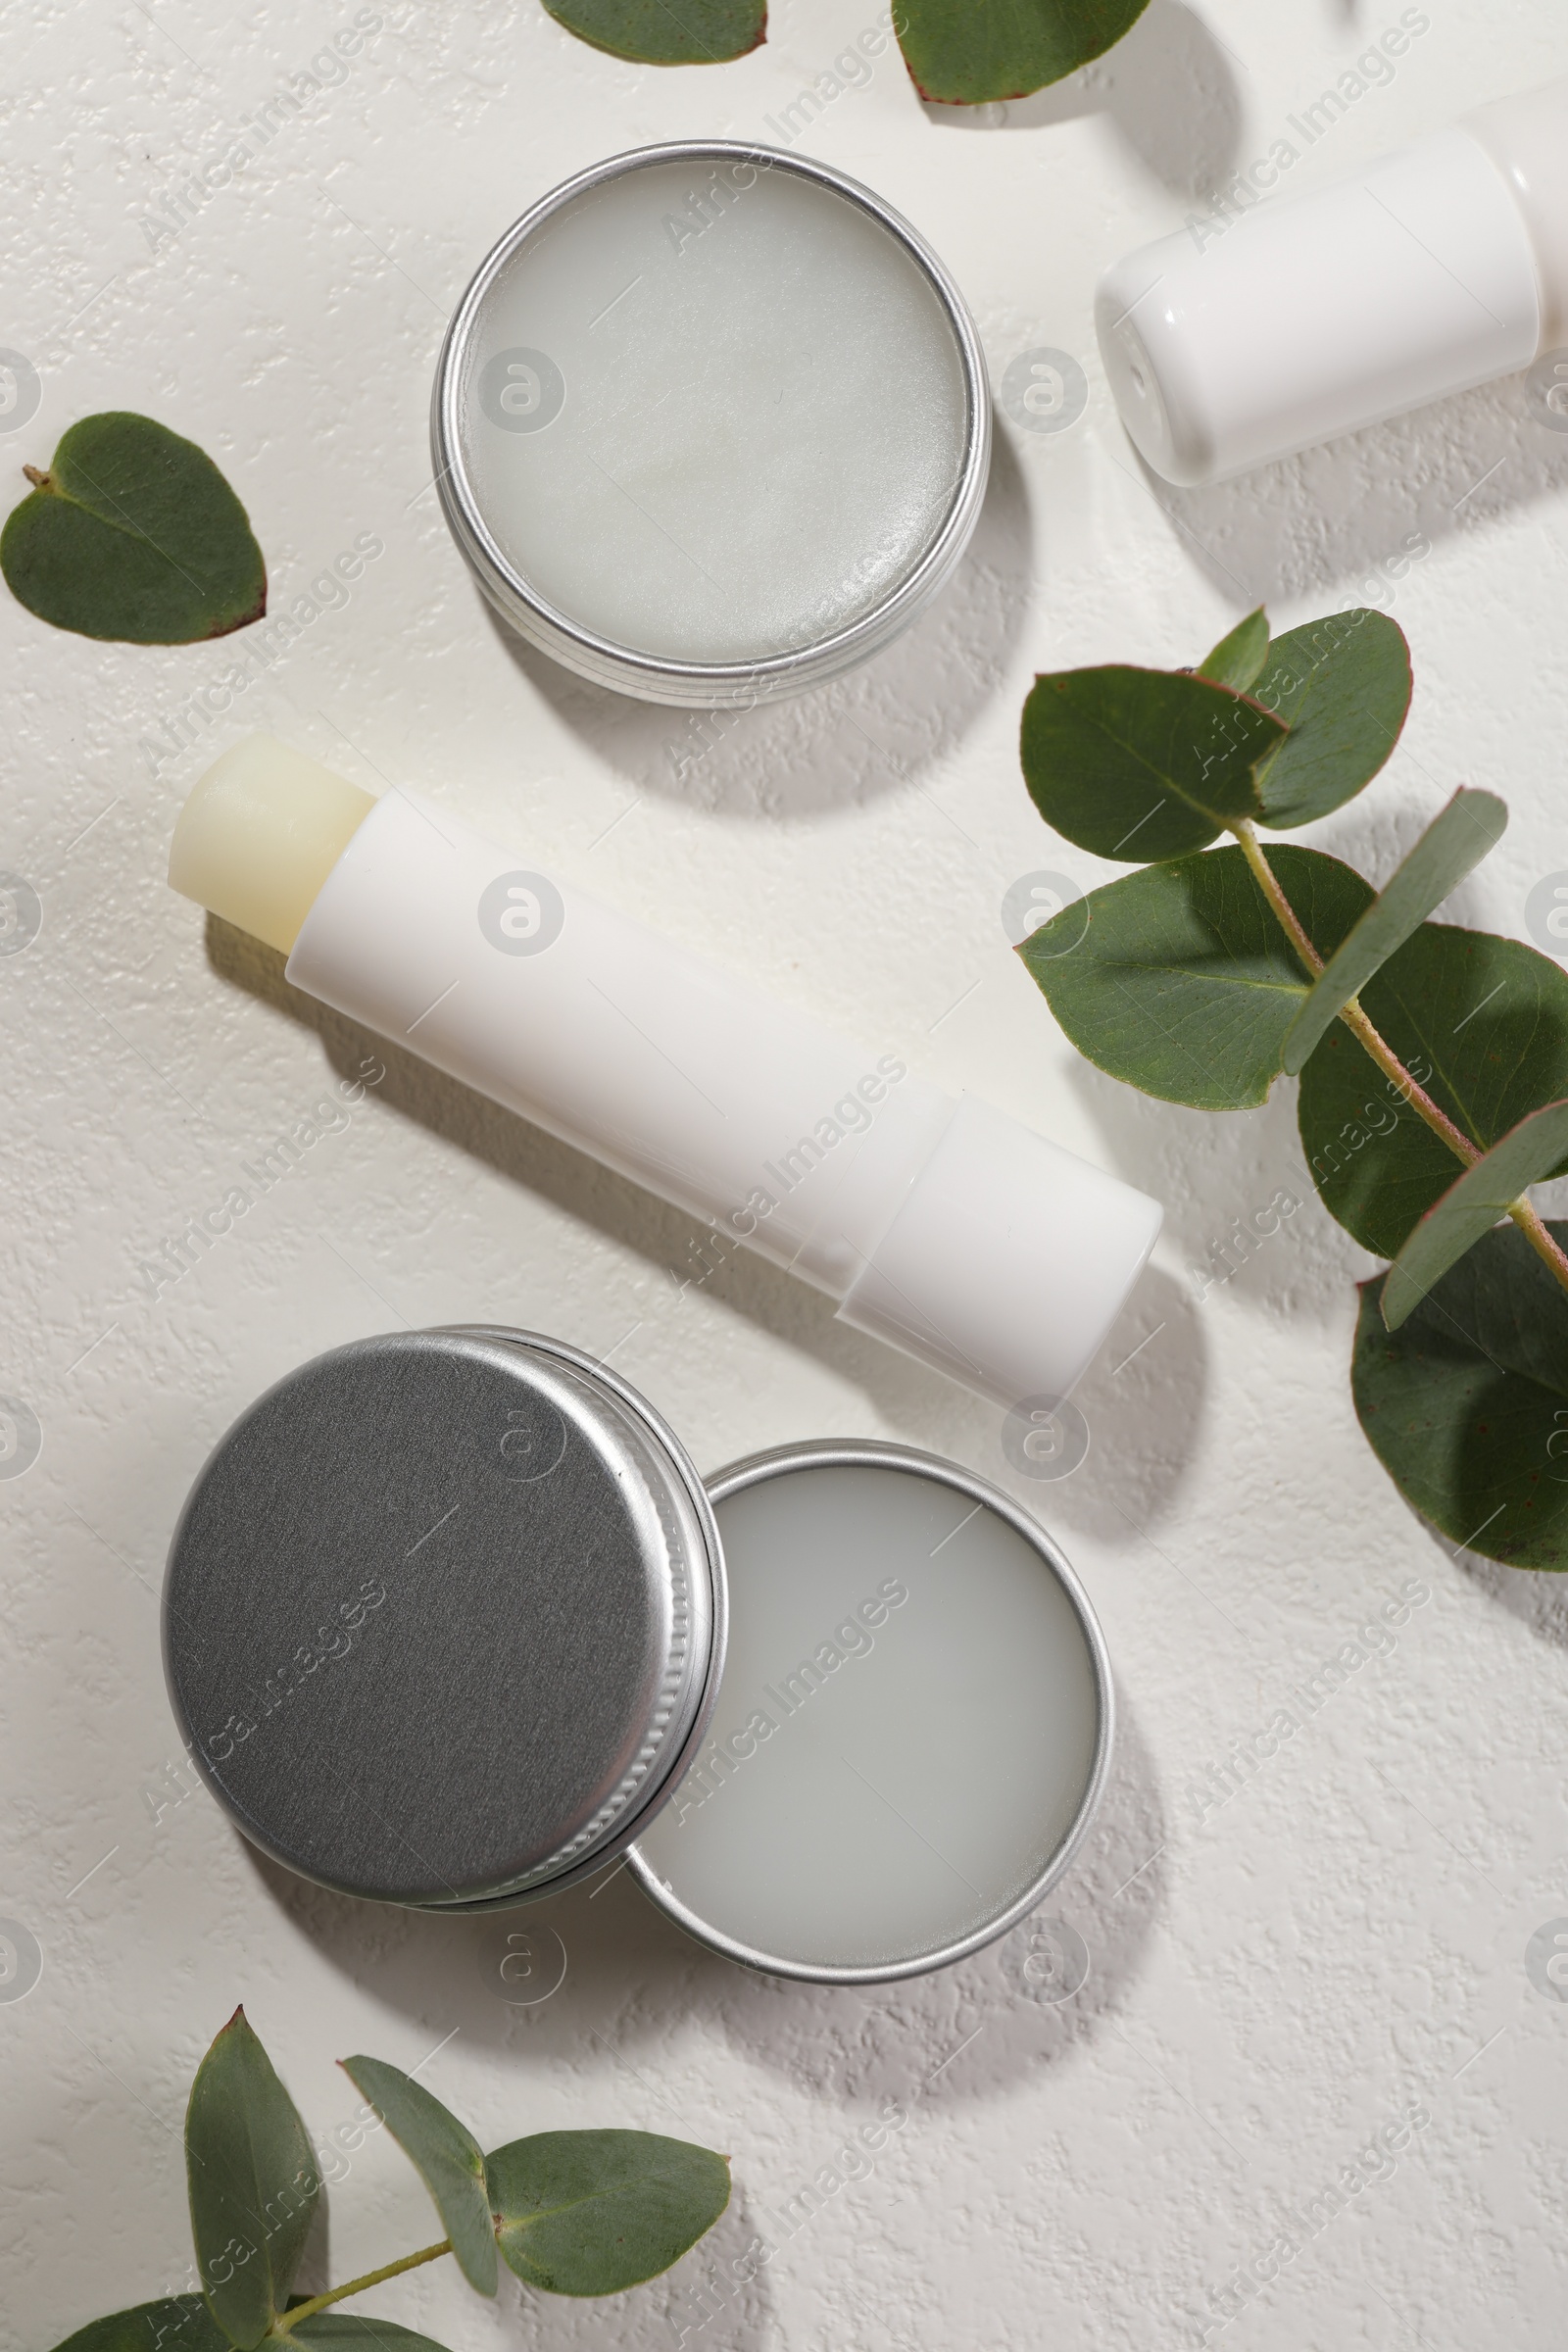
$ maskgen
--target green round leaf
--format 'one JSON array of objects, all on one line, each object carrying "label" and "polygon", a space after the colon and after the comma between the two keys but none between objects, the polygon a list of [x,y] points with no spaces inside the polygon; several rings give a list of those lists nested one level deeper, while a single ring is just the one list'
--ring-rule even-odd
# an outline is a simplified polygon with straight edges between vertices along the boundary
[{"label": "green round leaf", "polygon": [[[1568,1298],[1513,1226],[1494,1229],[1436,1285],[1396,1334],[1385,1329],[1380,1308],[1381,1277],[1362,1286],[1352,1367],[1352,1393],[1361,1426],[1383,1465],[1411,1504],[1455,1544],[1516,1568],[1560,1571],[1568,1567]],[[1559,1245],[1568,1245],[1568,1222],[1549,1227]]]},{"label": "green round leaf", "polygon": [[1139,863],[1183,856],[1206,846],[1229,822],[1257,813],[1254,768],[1284,735],[1280,721],[1250,700],[1198,675],[1112,665],[1039,676],[1025,706],[1021,736],[1021,760],[1028,789],[1042,816],[1074,844],[1104,858]]},{"label": "green round leaf", "polygon": [[458,2261],[472,2287],[490,2297],[498,2291],[498,2268],[495,2238],[487,2193],[484,2155],[467,2128],[416,2080],[385,2062],[358,2055],[340,2063],[420,2173],[433,2199]]},{"label": "green round leaf", "polygon": [[[1532,1111],[1568,1095],[1568,972],[1522,943],[1428,922],[1392,956],[1360,994],[1363,1010],[1421,1087],[1484,1152]],[[1381,1257],[1396,1258],[1417,1223],[1451,1187],[1461,1164],[1411,1109],[1345,1026],[1337,1021],[1310,1056],[1301,1074],[1298,1115],[1302,1148],[1326,1207],[1358,1242]],[[1284,850],[1268,853],[1283,874]]]},{"label": "green round leaf", "polygon": [[[1285,1038],[1307,993],[1307,977],[1237,846],[1143,870],[1096,890],[1038,928],[1017,950],[1066,1034],[1084,1055],[1111,1075],[1164,1100],[1218,1111],[1264,1102],[1280,1067]],[[1273,847],[1268,861],[1320,954],[1331,955],[1372,898],[1370,886],[1342,862],[1307,848]]]},{"label": "green round leaf", "polygon": [[549,15],[588,44],[624,60],[663,65],[723,62],[746,55],[765,40],[766,0],[544,0]]},{"label": "green round leaf", "polygon": [[267,592],[265,563],[242,505],[220,470],[200,448],[148,417],[128,413],[106,413],[81,419],[62,437],[47,474],[28,473],[39,484],[10,514],[0,535],[0,568],[17,599],[37,616],[58,627],[99,639],[163,645],[220,637],[265,615]]},{"label": "green round leaf", "polygon": [[1198,668],[1199,675],[1245,693],[1251,689],[1261,673],[1267,659],[1270,641],[1269,628],[1265,609],[1259,608],[1249,615],[1216,646]]},{"label": "green round leaf", "polygon": [[1059,80],[1100,56],[1121,39],[1143,14],[1149,0],[902,0],[901,45],[913,79],[925,99],[971,104],[1020,97]]},{"label": "green round leaf", "polygon": [[93,2321],[55,2347],[55,2352],[229,2352],[228,2338],[217,2328],[200,2294],[163,2298]]},{"label": "green round leaf", "polygon": [[1373,610],[1357,609],[1305,625],[1272,642],[1266,665],[1250,689],[1252,697],[1286,721],[1291,733],[1259,769],[1260,822],[1271,829],[1291,830],[1331,812],[1356,796],[1383,767],[1396,746],[1412,698],[1409,647],[1396,623]]},{"label": "green round leaf", "polygon": [[198,2265],[210,2312],[231,2343],[251,2352],[285,2306],[312,2223],[320,2186],[308,2133],[263,2047],[240,2008],[215,2040],[194,2078],[186,2117],[185,2139],[191,2221]]},{"label": "green round leaf", "polygon": [[690,2143],[637,2132],[606,2130],[540,2133],[506,2145],[486,2158],[490,2199],[501,2252],[512,2270],[527,2283],[553,2293],[587,2296],[616,2294],[666,2270],[716,2222],[728,2202],[730,2183],[727,2159]]}]

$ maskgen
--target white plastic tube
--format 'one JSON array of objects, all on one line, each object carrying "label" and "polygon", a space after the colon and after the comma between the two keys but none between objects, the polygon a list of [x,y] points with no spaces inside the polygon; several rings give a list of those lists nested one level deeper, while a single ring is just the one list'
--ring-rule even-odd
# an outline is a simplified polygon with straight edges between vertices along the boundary
[{"label": "white plastic tube", "polygon": [[1101,281],[1095,313],[1103,362],[1127,432],[1155,472],[1183,487],[1210,483],[1517,370],[1568,341],[1568,80],[1483,108],[1449,128],[1316,192],[1213,216],[1123,258]]},{"label": "white plastic tube", "polygon": [[1162,1220],[1154,1201],[969,1097],[956,1102],[891,1055],[858,1046],[499,847],[435,808],[394,791],[377,801],[270,739],[255,736],[223,756],[196,786],[176,826],[169,874],[173,888],[286,953],[288,980],[819,1287],[839,1302],[838,1315],[1009,1408],[1065,1396],[1092,1359],[1145,1264]]}]

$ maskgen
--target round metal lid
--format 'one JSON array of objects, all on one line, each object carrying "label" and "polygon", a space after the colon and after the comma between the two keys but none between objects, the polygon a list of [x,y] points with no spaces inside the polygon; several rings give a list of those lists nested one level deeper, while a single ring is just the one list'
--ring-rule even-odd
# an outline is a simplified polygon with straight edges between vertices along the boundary
[{"label": "round metal lid", "polygon": [[372,1338],[325,1354],[285,1377],[229,1430],[195,1484],[173,1538],[165,1592],[165,1655],[172,1699],[202,1772],[248,1838],[292,1869],[346,1893],[400,1902],[453,1905],[563,1884],[620,1850],[659,1802],[704,1724],[724,1638],[721,1553],[702,1486],[680,1446],[634,1391],[562,1345],[532,1335],[444,1331]]}]

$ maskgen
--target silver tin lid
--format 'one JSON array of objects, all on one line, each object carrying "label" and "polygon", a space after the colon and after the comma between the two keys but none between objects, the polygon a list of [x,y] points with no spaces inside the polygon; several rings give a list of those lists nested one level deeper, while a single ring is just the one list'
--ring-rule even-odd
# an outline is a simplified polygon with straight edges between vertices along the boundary
[{"label": "silver tin lid", "polygon": [[[727,1548],[731,1676],[745,1690],[717,1690],[713,1737],[695,1744],[686,1782],[629,1853],[629,1867],[652,1901],[696,1940],[736,1963],[773,1976],[825,1984],[865,1984],[910,1979],[966,1958],[1016,1927],[1056,1885],[1080,1849],[1102,1796],[1114,1740],[1114,1687],[1104,1639],[1088,1595],[1061,1548],[1028,1512],[991,1483],[941,1457],[887,1443],[810,1443],[771,1449],[732,1465],[707,1482]],[[884,1752],[864,1747],[860,1763],[837,1751],[856,1729],[852,1718],[824,1719],[821,1695],[790,1690],[791,1652],[771,1659],[756,1618],[778,1613],[777,1542],[759,1543],[755,1515],[738,1529],[725,1503],[779,1498],[795,1473],[808,1473],[825,1503],[793,1584],[809,1585],[812,1563],[842,1581],[841,1608],[875,1572],[830,1487],[835,1473],[891,1472],[907,1484],[903,1512],[910,1616],[946,1605],[946,1626],[923,1635],[924,1660],[896,1670],[886,1692],[898,1730]],[[744,1905],[729,1883],[707,1872],[707,1900],[682,1896],[682,1816],[699,1818],[710,1793],[732,1806],[722,1732],[760,1702],[771,1710],[781,1763],[798,1698],[808,1752],[793,1751],[787,1804],[773,1809],[766,1866],[776,1886],[775,1919],[816,1902],[823,1882],[842,1875],[875,1940],[877,1837],[908,1838],[927,1850],[938,1878],[955,1872],[968,1890],[965,1922],[858,1962],[832,1958],[808,1937],[781,1950],[735,1930]],[[1012,1704],[1027,1714],[1059,1706],[1063,1692],[1049,1668],[1067,1664],[1085,1682],[1083,1742],[1066,1773],[1009,1782],[1009,1799],[1025,1789],[1041,1835],[1033,1866],[990,1873],[980,1855],[994,1830],[1002,1776],[1017,1769],[1018,1741],[1007,1739],[1008,1709],[984,1647],[999,1639],[989,1609],[1000,1596],[985,1575],[985,1518],[992,1538],[1017,1538],[1039,1566],[1048,1612],[1043,1648],[1017,1647]],[[920,1788],[888,1776],[917,1757],[942,1761],[960,1749],[985,1758],[995,1788],[972,1788],[969,1818],[951,1813],[935,1844],[919,1822]],[[754,1852],[765,1804],[739,1827]],[[856,1822],[869,1789],[873,1834],[862,1838]],[[741,1763],[736,1788],[756,1789],[759,1767]],[[843,1697],[864,1671],[843,1660]],[[819,1769],[835,1756],[844,1776]],[[910,1507],[923,1488],[930,1508]]]},{"label": "silver tin lid", "polygon": [[218,1446],[193,1488],[173,1538],[165,1589],[165,1662],[173,1708],[204,1777],[247,1837],[289,1868],[346,1894],[441,1908],[556,1889],[596,1869],[626,1845],[667,1793],[705,1727],[724,1648],[725,1593],[717,1532],[697,1472],[668,1429],[631,1388],[573,1349],[528,1333],[463,1329],[371,1338],[332,1351],[289,1374],[246,1412]]},{"label": "silver tin lid", "polygon": [[[646,701],[691,709],[751,708],[829,682],[884,648],[916,618],[952,576],[968,544],[984,500],[992,454],[992,416],[988,377],[980,340],[956,283],[910,222],[860,182],[809,158],[760,145],[721,141],[661,143],[612,157],[578,173],[543,197],[509,229],[483,261],[452,318],[436,369],[431,412],[431,445],[436,483],[450,528],[491,604],[526,641],[578,675]],[[510,562],[487,524],[464,454],[464,414],[469,358],[488,300],[514,256],[568,207],[606,182],[644,168],[674,163],[694,168],[783,172],[818,185],[851,202],[882,227],[928,282],[952,330],[965,386],[964,452],[944,518],[923,553],[884,599],[849,625],[809,646],[757,661],[699,663],[651,655],[598,635],[549,603]]]}]

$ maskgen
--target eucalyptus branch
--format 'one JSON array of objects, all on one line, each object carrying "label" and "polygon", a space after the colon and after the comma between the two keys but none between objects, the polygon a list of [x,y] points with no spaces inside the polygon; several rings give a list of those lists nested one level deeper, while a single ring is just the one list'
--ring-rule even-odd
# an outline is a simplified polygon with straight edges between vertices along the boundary
[{"label": "eucalyptus branch", "polygon": [[[1338,1015],[1417,1114],[1466,1167],[1475,1165],[1483,1155],[1481,1149],[1455,1125],[1417,1082],[1366,1014],[1354,997]],[[1242,818],[1231,827],[1253,875],[1304,967],[1315,981],[1325,964],[1290,904],[1250,823]],[[1507,1205],[1506,1213],[1560,1286],[1568,1293],[1568,1258],[1529,1200],[1520,1198]]]},{"label": "eucalyptus branch", "polygon": [[269,2333],[274,2338],[287,2337],[297,2324],[328,2306],[452,2252],[452,2241],[448,2238],[402,2258],[300,2304],[274,2319]]},{"label": "eucalyptus branch", "polygon": [[[361,2055],[342,2061],[345,2073],[420,2176],[449,2233],[443,2239],[308,2298],[289,2302],[323,2184],[313,2159],[313,2139],[259,2039],[239,2008],[200,2062],[187,2106],[184,2133],[194,2247],[202,2290],[109,2315],[55,2346],[55,2352],[102,2352],[152,2341],[155,2311],[161,2337],[169,2332],[171,2303],[188,2341],[303,2352],[353,2337],[395,2340],[417,2352],[444,2352],[424,2331],[349,2317],[319,2317],[334,2305],[452,2253],[468,2284],[481,2296],[495,2297],[502,2262],[532,2288],[576,2297],[615,2296],[664,2272],[713,2226],[729,2201],[728,2158],[659,2134],[612,2129],[535,2133],[485,2152],[467,2127],[416,2080],[389,2063]],[[267,2259],[257,2257],[262,2215],[266,2217]]]},{"label": "eucalyptus branch", "polygon": [[[1300,1077],[1297,1115],[1306,1163],[1323,1207],[1389,1273],[1360,1285],[1350,1375],[1355,1411],[1369,1443],[1408,1503],[1456,1546],[1522,1568],[1568,1572],[1568,1374],[1562,1370],[1563,1298],[1568,1295],[1568,1222],[1544,1224],[1530,1195],[1568,1163],[1568,970],[1538,926],[1538,946],[1431,919],[1505,831],[1507,805],[1482,786],[1461,785],[1378,889],[1341,859],[1298,841],[1282,841],[1351,803],[1386,766],[1412,706],[1411,648],[1393,619],[1355,609],[1273,636],[1261,607],[1235,626],[1199,666],[1166,671],[1114,663],[1040,674],[1024,705],[1019,744],[1024,780],[1037,812],[1069,843],[1120,865],[1140,864],[1039,925],[1017,951],[1067,1038],[1099,1070],[1157,1100],[1217,1113],[1263,1105],[1284,1074]],[[1200,1300],[1278,1228],[1283,1195],[1188,1269]],[[1467,1104],[1495,1098],[1496,1054],[1506,1044],[1508,1086],[1493,1132]],[[1403,1058],[1367,1013],[1386,998],[1396,1005]],[[1520,1257],[1516,1230],[1552,1277],[1548,1285]],[[1464,1020],[1501,998],[1509,1013]],[[1400,980],[1375,997],[1372,982],[1385,970]],[[1497,1329],[1512,1335],[1505,1361],[1494,1351]],[[1258,893],[1275,919],[1258,927]]]},{"label": "eucalyptus branch", "polygon": [[[1357,999],[1352,998],[1338,1016],[1425,1123],[1466,1166],[1475,1164],[1483,1154],[1423,1089],[1364,1012]],[[1250,867],[1308,974],[1315,980],[1324,972],[1324,963],[1283,891],[1250,823],[1242,819],[1231,827]]]}]

